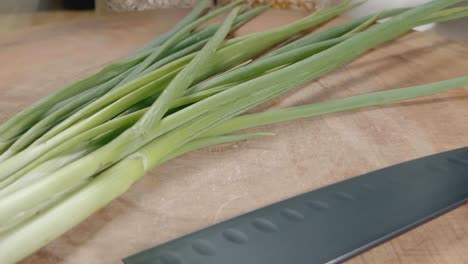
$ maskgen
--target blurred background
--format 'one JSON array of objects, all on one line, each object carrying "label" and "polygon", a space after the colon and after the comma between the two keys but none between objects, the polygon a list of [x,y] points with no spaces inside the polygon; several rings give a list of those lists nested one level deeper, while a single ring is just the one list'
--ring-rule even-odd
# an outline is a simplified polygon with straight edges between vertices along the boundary
[{"label": "blurred background", "polygon": [[[113,14],[122,12],[137,11],[165,8],[188,8],[194,5],[197,0],[0,0],[0,32],[19,30],[25,28],[50,23],[58,23],[89,16]],[[332,5],[340,0],[246,0],[251,5],[257,5],[270,3],[276,8],[312,11],[325,5]],[[419,30],[428,30],[447,36],[452,39],[460,41],[468,41],[468,30],[465,29],[468,25],[468,19],[461,20],[423,27]],[[350,16],[359,16],[371,13],[383,8],[391,8],[411,6],[430,1],[428,0],[394,0],[390,1],[378,0],[369,0],[367,3],[347,14]],[[212,5],[221,5],[231,0],[212,0]],[[466,0],[461,5],[468,5],[468,0]]]}]

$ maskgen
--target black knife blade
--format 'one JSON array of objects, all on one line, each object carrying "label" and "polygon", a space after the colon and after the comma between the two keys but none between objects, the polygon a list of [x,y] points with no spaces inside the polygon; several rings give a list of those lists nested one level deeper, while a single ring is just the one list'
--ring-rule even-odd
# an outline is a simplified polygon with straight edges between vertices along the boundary
[{"label": "black knife blade", "polygon": [[463,204],[468,201],[468,148],[462,148],[403,163],[356,177],[297,196],[254,211],[147,250],[124,259],[125,264],[240,264],[282,264],[339,263]]}]

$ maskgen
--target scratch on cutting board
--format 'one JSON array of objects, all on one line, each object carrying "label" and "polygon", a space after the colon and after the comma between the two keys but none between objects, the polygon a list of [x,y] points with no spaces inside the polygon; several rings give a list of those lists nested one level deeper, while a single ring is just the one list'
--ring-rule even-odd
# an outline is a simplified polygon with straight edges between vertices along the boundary
[{"label": "scratch on cutting board", "polygon": [[220,215],[224,209],[225,208],[231,203],[234,201],[244,197],[245,196],[237,196],[230,199],[224,203],[218,208],[216,212],[213,220],[213,224],[217,223]]}]

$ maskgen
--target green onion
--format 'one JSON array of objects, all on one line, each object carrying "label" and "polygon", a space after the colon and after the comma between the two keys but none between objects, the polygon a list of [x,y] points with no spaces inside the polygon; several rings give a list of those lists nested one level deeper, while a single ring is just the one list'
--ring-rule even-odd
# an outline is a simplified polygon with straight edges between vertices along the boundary
[{"label": "green onion", "polygon": [[[115,89],[78,111],[43,135],[27,148],[19,152],[13,151],[9,158],[0,164],[0,181],[5,179],[53,148],[89,129],[109,120],[121,113],[125,105],[129,107],[148,96],[148,92],[158,92],[165,88],[165,84],[173,77],[169,76],[176,73],[188,63],[198,54],[194,53],[170,63],[148,74]],[[194,82],[206,78],[249,59],[267,49],[297,33],[324,22],[350,9],[347,5],[324,13],[310,16],[282,27],[255,35],[220,49],[212,60],[207,61],[205,66],[200,68],[200,73],[195,76]]]},{"label": "green onion", "polygon": [[21,112],[10,119],[0,126],[0,145],[4,144],[20,135],[32,125],[40,119],[45,112],[49,110],[50,106],[60,102],[87,90],[93,87],[101,84],[119,75],[139,63],[143,59],[139,58],[136,58],[131,60],[123,60],[125,61],[115,63],[105,68],[96,74],[81,80],[73,84],[67,86],[57,91],[36,103],[27,109]]},{"label": "green onion", "polygon": [[218,86],[242,81],[246,81],[255,77],[264,72],[286,64],[297,62],[307,57],[309,57],[343,41],[349,37],[345,36],[320,42],[302,47],[297,47],[293,50],[288,52],[283,52],[274,56],[269,56],[263,59],[250,63],[250,64],[231,71],[225,74],[217,76],[207,81],[194,86],[186,92],[190,94],[198,92]]},{"label": "green onion", "polygon": [[128,57],[134,56],[137,54],[152,50],[155,47],[159,46],[165,42],[183,28],[190,24],[198,18],[204,11],[207,7],[208,3],[208,0],[200,0],[191,12],[185,17],[176,25],[168,32],[158,37],[151,41],[143,47],[132,54]]},{"label": "green onion", "polygon": [[106,93],[121,81],[130,72],[127,71],[122,74],[105,83],[100,85],[95,88],[76,95],[64,101],[60,104],[58,109],[49,114],[45,114],[46,117],[38,122],[22,135],[16,141],[10,148],[10,151],[15,152],[21,151],[49,129],[55,124],[69,117],[70,115],[84,107],[86,103],[98,98]]},{"label": "green onion", "polygon": [[[202,2],[190,16],[178,24],[177,28],[157,39],[124,60],[93,76],[72,88],[63,89],[12,119],[0,128],[1,150],[7,149],[0,164],[0,263],[9,263],[18,261],[65,232],[123,193],[149,170],[162,163],[189,151],[216,144],[267,136],[272,134],[229,134],[243,129],[319,115],[380,105],[454,89],[468,84],[468,76],[436,83],[359,95],[325,102],[253,114],[242,114],[256,106],[333,70],[366,52],[411,30],[415,25],[454,19],[466,15],[466,8],[446,8],[462,0],[438,0],[410,9],[402,9],[382,12],[305,36],[258,58],[263,53],[313,27],[321,24],[357,6],[348,1],[276,29],[225,40],[226,36],[236,27],[262,12],[264,8],[239,14],[243,6],[234,8],[222,24],[213,24],[192,33],[203,22],[241,3],[240,1],[198,18],[204,8]],[[387,21],[369,28],[377,19],[392,17]],[[52,101],[57,107],[46,107]],[[39,112],[30,116],[32,109]],[[18,116],[26,117],[23,122]]]},{"label": "green onion", "polygon": [[[190,34],[190,32],[199,26],[213,18],[223,13],[233,7],[242,3],[242,0],[237,0],[206,15],[187,25],[178,30],[171,36],[162,44],[140,64],[120,83],[123,84],[135,78],[148,67],[163,56],[178,42]],[[206,6],[207,1],[203,1]]]},{"label": "green onion", "polygon": [[194,10],[169,32],[151,42],[139,51],[127,58],[113,64],[107,67],[95,74],[70,85],[66,86],[54,93],[43,99],[29,108],[24,110],[16,115],[0,126],[0,151],[4,151],[9,142],[21,134],[44,115],[52,106],[62,101],[103,83],[119,75],[127,70],[143,61],[146,57],[136,54],[148,51],[162,43],[188,24],[192,23],[203,11],[207,5],[207,0],[201,0]]},{"label": "green onion", "polygon": [[417,97],[426,96],[452,89],[463,87],[468,85],[468,76],[465,76],[440,82],[406,88],[402,88],[359,95],[333,100],[332,101],[282,109],[259,113],[240,116],[225,122],[206,133],[202,137],[211,137],[253,127],[300,119],[338,112],[358,109],[373,106],[377,106]]},{"label": "green onion", "polygon": [[377,15],[379,19],[383,19],[400,14],[403,12],[409,10],[406,8],[399,9],[395,9],[360,18],[357,18],[351,21],[322,30],[318,32],[314,32],[306,36],[288,44],[271,52],[266,56],[271,56],[279,54],[300,47],[324,41],[335,38],[340,37],[365,23]]},{"label": "green onion", "polygon": [[[93,155],[88,155],[58,170],[54,174],[59,174],[64,171],[64,175],[47,177],[3,199],[0,207],[4,206],[8,213],[4,214],[0,211],[0,223],[23,211],[30,209],[32,204],[33,207],[48,199],[50,195],[39,194],[39,192],[30,192],[31,196],[35,193],[40,195],[34,203],[24,204],[21,206],[14,206],[15,208],[9,206],[7,200],[11,200],[14,204],[18,201],[15,197],[26,189],[33,188],[35,184],[39,190],[43,188],[50,189],[50,193],[68,188],[61,184],[63,180],[67,181],[66,185],[73,186],[77,184],[83,179],[94,174],[107,167],[106,162],[102,159],[114,159],[130,151],[138,146],[136,140],[144,143],[146,131],[135,128],[138,123],[118,137],[110,144],[104,146],[93,153]],[[211,58],[215,52],[216,48],[226,36],[237,14],[236,10],[231,13],[215,35],[192,61],[189,65],[180,72],[161,96],[158,100],[163,103],[161,106],[156,104],[156,109],[153,116],[147,115],[142,117],[139,122],[148,122],[149,118],[154,118],[151,122],[161,116],[167,107],[167,97],[171,97],[180,90],[184,91],[187,86],[196,78],[196,74],[191,73],[201,69],[201,65]],[[7,163],[12,159],[3,162],[11,166],[19,163]],[[105,154],[109,149],[114,155],[109,155]],[[52,182],[56,181],[56,184],[47,184],[48,180]],[[79,163],[88,164],[83,167]],[[172,93],[167,93],[167,91],[175,91]],[[75,173],[68,173],[71,171],[75,171]],[[92,156],[99,157],[94,159]],[[186,71],[190,71],[187,75]],[[101,157],[100,153],[104,153]]]}]

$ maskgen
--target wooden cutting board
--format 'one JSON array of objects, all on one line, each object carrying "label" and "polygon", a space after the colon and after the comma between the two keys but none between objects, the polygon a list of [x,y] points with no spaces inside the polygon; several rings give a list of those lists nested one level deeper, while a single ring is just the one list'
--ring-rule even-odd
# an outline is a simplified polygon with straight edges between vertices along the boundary
[{"label": "wooden cutting board", "polygon": [[[123,257],[268,204],[360,174],[419,157],[468,145],[468,89],[461,89],[424,98],[382,107],[331,115],[258,128],[256,131],[274,132],[277,136],[199,150],[169,162],[154,170],[132,187],[130,191],[79,225],[22,262],[34,264],[49,263],[119,263]],[[36,27],[29,30],[0,36],[0,117],[1,121],[45,95],[67,83],[94,72],[111,61],[121,57],[170,27],[185,14],[184,10],[166,10],[157,12],[99,18],[89,18],[61,24]],[[368,92],[431,82],[468,74],[468,45],[452,42],[439,36],[420,33],[411,33],[403,38],[370,52],[351,63],[318,80],[264,105],[264,109],[297,105]],[[468,206],[466,205],[352,259],[347,263],[415,263],[454,264],[468,263]],[[243,27],[237,34],[245,34],[277,26],[302,17],[302,12],[270,11]]]}]

